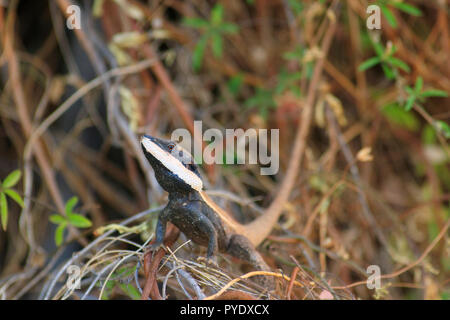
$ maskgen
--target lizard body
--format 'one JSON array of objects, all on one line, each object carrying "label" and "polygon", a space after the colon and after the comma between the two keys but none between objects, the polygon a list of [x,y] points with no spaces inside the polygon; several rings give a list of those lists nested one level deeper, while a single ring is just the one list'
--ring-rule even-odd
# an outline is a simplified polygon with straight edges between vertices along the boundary
[{"label": "lizard body", "polygon": [[[207,247],[206,260],[211,260],[217,251],[227,253],[250,263],[258,270],[270,271],[270,269],[261,256],[255,248],[259,245],[270,232],[280,213],[272,211],[267,212],[248,224],[242,224],[237,221],[227,212],[218,206],[203,190],[203,182],[191,155],[180,146],[173,142],[145,135],[141,140],[142,149],[144,153],[154,170],[156,179],[163,189],[169,193],[169,201],[166,207],[160,212],[156,229],[156,239],[153,247],[158,247],[162,244],[166,229],[166,225],[169,221],[179,228],[185,235],[196,243]],[[259,281],[272,287],[274,283],[270,280],[259,279]]]}]

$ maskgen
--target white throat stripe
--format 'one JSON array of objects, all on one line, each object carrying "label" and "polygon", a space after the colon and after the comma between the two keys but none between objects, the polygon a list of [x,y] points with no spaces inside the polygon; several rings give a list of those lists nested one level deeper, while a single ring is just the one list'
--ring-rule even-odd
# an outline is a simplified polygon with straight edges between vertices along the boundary
[{"label": "white throat stripe", "polygon": [[173,156],[168,152],[159,147],[156,143],[152,142],[149,138],[144,137],[140,140],[142,144],[146,150],[148,152],[164,165],[170,171],[175,174],[187,184],[191,186],[194,190],[201,191],[203,187],[203,183],[201,179],[194,173],[188,169],[182,164],[180,160]]}]

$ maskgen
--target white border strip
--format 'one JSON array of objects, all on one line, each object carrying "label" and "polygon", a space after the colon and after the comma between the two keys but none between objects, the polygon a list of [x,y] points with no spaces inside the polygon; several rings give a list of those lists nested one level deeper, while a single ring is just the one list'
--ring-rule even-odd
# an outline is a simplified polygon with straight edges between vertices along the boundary
[{"label": "white border strip", "polygon": [[142,144],[146,150],[148,152],[164,165],[170,171],[175,174],[187,184],[191,186],[195,190],[199,192],[203,189],[203,183],[201,179],[193,172],[188,169],[182,164],[180,160],[175,157],[168,152],[164,150],[155,143],[148,138],[144,136],[141,140]]}]

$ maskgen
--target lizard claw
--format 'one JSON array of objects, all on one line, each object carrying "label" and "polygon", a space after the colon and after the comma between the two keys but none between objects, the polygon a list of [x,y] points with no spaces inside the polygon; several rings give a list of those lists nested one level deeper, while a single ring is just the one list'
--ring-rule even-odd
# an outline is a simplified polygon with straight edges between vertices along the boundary
[{"label": "lizard claw", "polygon": [[201,263],[204,263],[207,267],[210,266],[218,267],[218,264],[215,258],[207,257],[203,257],[201,256],[197,258],[197,261]]},{"label": "lizard claw", "polygon": [[161,243],[153,243],[147,246],[147,250],[148,252],[152,252],[154,253],[158,250],[163,247],[163,244]]}]

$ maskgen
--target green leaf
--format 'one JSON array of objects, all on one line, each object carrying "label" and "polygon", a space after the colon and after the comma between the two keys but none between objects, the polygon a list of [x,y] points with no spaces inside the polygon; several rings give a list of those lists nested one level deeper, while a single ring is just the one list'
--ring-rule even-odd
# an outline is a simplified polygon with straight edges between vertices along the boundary
[{"label": "green leaf", "polygon": [[407,86],[406,85],[405,90],[408,94],[409,95],[415,95],[415,92],[411,87]]},{"label": "green leaf", "polygon": [[244,106],[249,108],[264,105],[272,105],[273,101],[273,92],[270,90],[265,89],[261,88],[257,88],[255,93],[254,96],[253,96],[249,98],[245,101]]},{"label": "green leaf", "polygon": [[372,57],[365,61],[360,64],[358,68],[359,71],[364,71],[372,67],[381,62],[381,59],[378,57]]},{"label": "green leaf", "polygon": [[183,20],[183,24],[189,27],[201,29],[202,28],[208,28],[209,26],[209,22],[200,18],[195,18],[186,18]]},{"label": "green leaf", "polygon": [[223,13],[223,6],[220,4],[218,4],[212,9],[211,14],[211,23],[216,26],[220,25],[222,21]]},{"label": "green leaf", "polygon": [[416,80],[414,90],[417,96],[418,95],[419,95],[423,87],[423,78],[419,76]]},{"label": "green leaf", "polygon": [[206,48],[208,37],[207,35],[203,35],[197,43],[194,49],[193,56],[193,67],[195,71],[197,71],[201,68],[203,60],[204,54]]},{"label": "green leaf", "polygon": [[416,131],[419,128],[420,122],[414,114],[415,113],[407,112],[396,103],[387,105],[381,109],[382,113],[389,119],[389,121],[397,125],[405,128],[412,131]]},{"label": "green leaf", "polygon": [[[427,124],[424,128],[422,132],[422,142],[427,145],[434,144],[436,141],[436,134],[435,130],[431,125]],[[409,113],[407,114],[411,114],[413,113]]]},{"label": "green leaf", "polygon": [[113,274],[114,278],[119,278],[119,277],[123,279],[123,278],[131,276],[135,271],[136,269],[136,267],[130,267],[126,266],[121,268],[120,268]]},{"label": "green leaf", "polygon": [[129,284],[123,284],[119,283],[119,287],[132,299],[135,300],[139,300],[141,299],[141,295],[140,293],[133,285]]},{"label": "green leaf", "polygon": [[301,61],[304,55],[304,50],[301,46],[297,46],[293,51],[289,51],[284,53],[283,56],[284,59],[289,60],[294,60]]},{"label": "green leaf", "polygon": [[439,232],[439,228],[437,224],[434,220],[429,221],[427,225],[429,241],[432,242],[434,238],[435,239]]},{"label": "green leaf", "polygon": [[383,63],[381,64],[384,74],[385,72],[385,76],[389,79],[393,79],[395,78],[395,74],[393,70],[385,63]]},{"label": "green leaf", "polygon": [[244,78],[242,74],[237,74],[239,75],[234,76],[228,81],[227,85],[228,89],[232,94],[236,95],[239,91],[242,85],[243,81]]},{"label": "green leaf", "polygon": [[[103,294],[101,297],[100,296],[101,300],[109,300],[110,298],[110,296],[116,284],[116,281],[109,280],[104,284],[105,286],[105,291],[104,289]],[[99,287],[102,287],[102,284],[99,282],[97,282]]]},{"label": "green leaf", "polygon": [[378,42],[372,42],[373,46],[374,49],[378,57],[380,57],[380,58],[384,56],[384,52],[385,50],[382,45]]},{"label": "green leaf", "polygon": [[66,202],[65,209],[66,214],[68,214],[72,212],[74,208],[78,201],[78,198],[75,196],[73,196]]},{"label": "green leaf", "polygon": [[67,218],[68,218],[69,223],[76,227],[81,228],[87,228],[91,226],[92,226],[92,224],[90,220],[83,216],[79,214],[74,213],[70,213]]},{"label": "green leaf", "polygon": [[49,217],[50,222],[54,223],[55,224],[62,224],[67,223],[67,219],[64,217],[58,214],[54,214]]},{"label": "green leaf", "polygon": [[5,188],[10,188],[17,184],[17,183],[20,179],[21,175],[21,171],[19,170],[15,170],[9,174],[4,180],[2,186]]},{"label": "green leaf", "polygon": [[5,189],[4,192],[18,204],[19,204],[23,209],[24,205],[23,201],[20,195],[15,191],[11,189]]},{"label": "green leaf", "polygon": [[313,74],[314,70],[315,63],[314,62],[310,62],[306,64],[302,73],[303,78],[310,79],[311,79]]},{"label": "green leaf", "polygon": [[298,94],[299,90],[295,90],[300,86],[298,82],[302,77],[302,73],[298,72],[291,73],[285,70],[283,70],[279,73],[278,78],[278,82],[274,91],[275,94],[280,94],[287,90],[296,91]]},{"label": "green leaf", "polygon": [[219,30],[224,33],[233,34],[239,31],[239,27],[236,25],[232,23],[223,23],[219,26]]},{"label": "green leaf", "polygon": [[393,28],[397,28],[397,22],[395,17],[391,10],[387,7],[385,5],[381,5],[381,10],[383,13],[385,17],[388,22]]},{"label": "green leaf", "polygon": [[1,192],[0,195],[0,201],[1,219],[3,230],[6,231],[8,219],[8,209],[6,197],[5,193]]},{"label": "green leaf", "polygon": [[412,96],[409,96],[406,103],[405,108],[406,111],[410,111],[412,108],[414,104],[416,97],[414,95],[410,95]]},{"label": "green leaf", "polygon": [[63,223],[57,226],[55,233],[55,242],[57,246],[59,246],[63,243],[64,237],[64,231],[67,225],[66,223]]},{"label": "green leaf", "polygon": [[436,125],[436,127],[445,137],[446,138],[450,138],[450,125],[449,125],[443,121],[437,121],[435,125]]},{"label": "green leaf", "polygon": [[448,96],[447,92],[441,90],[433,89],[429,89],[431,90],[427,90],[421,93],[420,96],[425,98],[430,97],[448,97]]},{"label": "green leaf", "polygon": [[397,2],[392,2],[392,5],[398,9],[404,12],[414,16],[421,16],[422,14],[422,12],[417,8],[409,4],[403,2],[399,2],[395,1]]},{"label": "green leaf", "polygon": [[268,115],[269,108],[275,108],[276,104],[273,95],[274,95],[273,91],[261,88],[257,88],[255,95],[246,100],[243,106],[247,108],[257,107],[261,116],[266,120]]},{"label": "green leaf", "polygon": [[222,38],[220,34],[216,33],[215,32],[212,36],[212,45],[213,53],[216,58],[220,58],[222,55]]},{"label": "green leaf", "polygon": [[401,60],[394,57],[390,57],[388,60],[392,65],[401,69],[405,71],[406,72],[410,72],[410,68],[409,67],[406,63]]},{"label": "green leaf", "polygon": [[390,47],[388,54],[390,56],[392,56],[397,51],[397,47],[396,46],[392,44]]},{"label": "green leaf", "polygon": [[301,1],[297,0],[288,0],[288,3],[295,15],[296,16],[298,16],[302,12],[304,8],[304,4]]}]

